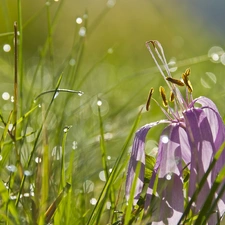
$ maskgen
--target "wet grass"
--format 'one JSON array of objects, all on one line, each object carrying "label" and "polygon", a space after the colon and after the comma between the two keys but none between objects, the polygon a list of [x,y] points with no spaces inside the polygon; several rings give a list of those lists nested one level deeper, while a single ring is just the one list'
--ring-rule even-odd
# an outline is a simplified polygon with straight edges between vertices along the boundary
[{"label": "wet grass", "polygon": [[[133,211],[131,204],[127,204],[124,195],[124,189],[129,152],[135,130],[143,123],[147,121],[157,119],[161,113],[157,106],[152,107],[149,115],[145,110],[141,110],[145,103],[150,87],[159,84],[158,72],[155,66],[140,69],[138,65],[134,70],[132,67],[133,61],[125,65],[130,52],[123,59],[118,52],[122,47],[115,42],[99,53],[98,57],[87,57],[93,54],[93,46],[88,45],[91,36],[95,35],[100,24],[110,12],[111,8],[105,6],[94,20],[89,19],[89,12],[84,10],[81,24],[75,23],[72,45],[67,53],[61,59],[57,52],[57,47],[54,42],[57,37],[56,30],[66,0],[61,0],[56,8],[54,1],[48,1],[33,15],[26,20],[23,19],[23,8],[22,1],[17,0],[17,17],[13,33],[13,24],[10,24],[10,32],[6,31],[0,35],[0,39],[11,43],[12,49],[9,57],[0,56],[1,68],[1,91],[9,93],[10,97],[5,99],[1,99],[0,126],[0,223],[5,224],[77,224],[85,225],[100,224],[130,224],[140,216],[144,218],[142,209]],[[26,42],[27,38],[25,30],[39,19],[45,13],[46,36],[41,46],[34,48],[35,59],[30,60],[27,54]],[[177,65],[181,68],[209,60],[208,56],[196,57],[192,55],[193,59],[177,61]],[[222,81],[221,66],[214,69],[218,74],[217,79]],[[150,137],[156,141],[161,130],[156,130]],[[200,78],[193,78],[198,85],[196,93],[201,93],[199,82]],[[224,114],[223,104],[218,97],[219,106]],[[217,99],[218,95],[212,92],[212,98]],[[221,88],[221,97],[225,91]],[[3,10],[7,11],[6,3]],[[196,72],[200,70],[196,65]],[[150,56],[145,63],[151,60]],[[204,88],[203,92],[208,93]]]}]

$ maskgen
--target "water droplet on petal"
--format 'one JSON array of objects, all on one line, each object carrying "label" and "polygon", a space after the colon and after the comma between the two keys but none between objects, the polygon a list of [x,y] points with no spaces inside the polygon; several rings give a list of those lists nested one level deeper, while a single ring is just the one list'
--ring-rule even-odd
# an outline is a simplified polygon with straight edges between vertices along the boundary
[{"label": "water droplet on petal", "polygon": [[96,205],[97,201],[95,198],[91,198],[90,201],[91,206],[92,205]]},{"label": "water droplet on petal", "polygon": [[86,180],[83,184],[83,189],[85,193],[88,193],[93,192],[94,188],[94,183],[90,180]]},{"label": "water droplet on petal", "polygon": [[10,99],[10,94],[8,92],[4,92],[2,95],[3,100],[7,100],[6,101]]},{"label": "water droplet on petal", "polygon": [[8,165],[7,164],[6,169],[11,172],[16,172],[17,170],[16,166],[14,165]]},{"label": "water droplet on petal", "polygon": [[3,47],[3,51],[8,52],[11,50],[11,46],[9,44],[5,44]]},{"label": "water droplet on petal", "polygon": [[166,144],[166,142],[167,144],[169,140],[168,136],[164,135],[160,137],[162,138],[161,139],[162,143]]},{"label": "water droplet on petal", "polygon": [[100,180],[105,182],[106,181],[105,172],[103,171],[102,170],[99,174],[99,176]]},{"label": "water droplet on petal", "polygon": [[86,28],[85,27],[81,27],[79,31],[79,35],[82,37],[84,37],[86,34]]},{"label": "water droplet on petal", "polygon": [[167,181],[168,180],[171,180],[172,178],[172,174],[170,173],[169,172],[166,176]]}]

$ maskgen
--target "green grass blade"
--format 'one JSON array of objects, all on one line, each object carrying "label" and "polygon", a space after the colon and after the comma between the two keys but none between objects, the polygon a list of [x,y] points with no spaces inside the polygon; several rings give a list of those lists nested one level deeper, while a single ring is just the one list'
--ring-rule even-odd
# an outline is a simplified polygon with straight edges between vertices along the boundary
[{"label": "green grass blade", "polygon": [[122,160],[124,156],[126,153],[126,151],[136,129],[137,125],[139,122],[141,115],[141,113],[139,113],[127,138],[123,147],[122,148],[120,156],[118,157],[111,173],[100,195],[97,203],[91,214],[87,224],[88,225],[96,224],[96,220],[99,215],[100,217],[100,213],[102,209],[102,207],[105,203],[111,186],[114,181],[118,175],[122,168],[121,169]]}]

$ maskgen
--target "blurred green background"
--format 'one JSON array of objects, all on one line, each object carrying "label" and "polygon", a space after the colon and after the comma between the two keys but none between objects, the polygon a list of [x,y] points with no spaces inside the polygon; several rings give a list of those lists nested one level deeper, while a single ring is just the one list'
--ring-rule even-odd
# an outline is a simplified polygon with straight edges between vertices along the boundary
[{"label": "blurred green background", "polygon": [[[205,0],[196,1],[134,0],[79,0],[39,1],[22,0],[23,52],[23,62],[19,76],[19,86],[22,81],[19,100],[20,115],[28,111],[36,96],[46,90],[54,89],[60,74],[64,72],[63,79],[60,87],[83,91],[85,95],[77,96],[61,92],[54,103],[54,108],[50,113],[48,124],[49,146],[54,157],[56,149],[60,149],[64,127],[68,125],[73,127],[68,132],[66,153],[68,158],[72,149],[77,149],[75,168],[77,185],[80,189],[86,180],[93,180],[101,186],[103,182],[99,180],[99,174],[102,170],[101,165],[101,156],[99,144],[99,125],[97,101],[101,100],[101,111],[103,119],[109,165],[113,165],[139,111],[146,101],[150,87],[155,87],[154,97],[160,101],[157,91],[160,85],[166,86],[151,57],[145,46],[146,41],[154,39],[160,41],[163,47],[174,77],[179,78],[186,68],[191,67],[191,79],[194,90],[193,94],[194,98],[201,95],[209,97],[216,103],[223,118],[225,114],[224,100],[225,94],[225,82],[224,75],[225,55],[223,51],[225,34],[224,21],[225,2]],[[13,35],[7,32],[13,32],[13,22],[18,21],[17,2],[13,0],[1,0],[0,9],[0,103],[2,115],[6,117],[14,106],[10,97],[5,99],[2,95],[6,92],[13,97],[13,74],[14,66]],[[149,112],[143,111],[142,119],[139,126],[165,117],[154,102]],[[40,124],[41,109],[29,120],[29,126],[34,132]],[[161,127],[150,132],[148,136],[149,140],[158,140]],[[46,95],[38,100],[40,104],[49,102],[51,96]],[[30,147],[29,142],[24,148],[28,151]],[[11,46],[11,50],[7,51],[7,44]],[[57,162],[54,167],[57,171]]]}]

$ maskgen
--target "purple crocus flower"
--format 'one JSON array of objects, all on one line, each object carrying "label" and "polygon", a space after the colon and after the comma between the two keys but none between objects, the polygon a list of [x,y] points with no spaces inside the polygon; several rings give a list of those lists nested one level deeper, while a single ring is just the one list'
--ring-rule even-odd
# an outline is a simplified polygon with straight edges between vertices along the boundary
[{"label": "purple crocus flower", "polygon": [[[189,69],[184,73],[182,82],[172,78],[169,71],[162,47],[158,41],[147,42],[147,47],[169,87],[174,97],[174,109],[169,105],[167,111],[163,109],[168,118],[167,120],[162,120],[144,125],[135,134],[128,170],[126,185],[126,197],[129,198],[138,163],[141,163],[137,181],[135,185],[135,194],[133,204],[136,205],[142,193],[144,185],[145,167],[145,141],[148,131],[159,124],[167,124],[160,137],[158,147],[158,152],[152,175],[149,182],[146,194],[145,203],[145,208],[150,214],[150,221],[153,224],[169,224],[173,225],[178,223],[184,211],[185,201],[188,201],[193,195],[196,188],[212,161],[215,154],[220,148],[225,141],[225,127],[221,117],[215,104],[209,99],[205,97],[199,97],[193,100],[192,97],[192,87],[188,78],[190,71]],[[201,209],[219,172],[225,164],[225,151],[224,151],[211,172],[197,197],[192,205],[192,216],[197,215]],[[208,224],[212,225],[217,224],[218,216],[221,217],[225,212],[225,195],[223,195],[218,203],[214,213],[209,217]],[[164,72],[159,65],[148,43],[152,44],[156,53],[163,64],[168,76],[165,76]],[[182,97],[177,85],[186,85],[186,99]],[[184,171],[188,169],[189,177],[188,188],[184,188]],[[163,88],[161,91],[164,106],[168,104]],[[151,96],[153,91],[150,91]]]}]

